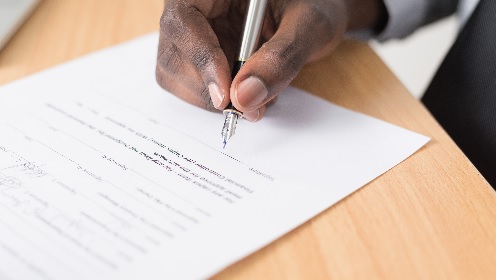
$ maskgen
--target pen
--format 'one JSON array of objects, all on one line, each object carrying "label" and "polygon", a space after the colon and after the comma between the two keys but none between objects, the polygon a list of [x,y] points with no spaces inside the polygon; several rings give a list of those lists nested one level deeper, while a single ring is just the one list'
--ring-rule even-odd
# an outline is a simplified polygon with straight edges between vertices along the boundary
[{"label": "pen", "polygon": [[[267,5],[267,0],[250,0],[245,18],[239,54],[234,64],[232,72],[232,80],[234,78],[243,65],[253,53],[258,44]],[[242,113],[233,106],[232,102],[230,102],[223,112],[225,116],[225,119],[221,135],[222,137],[224,148],[231,137],[234,135],[238,119],[242,116]]]}]

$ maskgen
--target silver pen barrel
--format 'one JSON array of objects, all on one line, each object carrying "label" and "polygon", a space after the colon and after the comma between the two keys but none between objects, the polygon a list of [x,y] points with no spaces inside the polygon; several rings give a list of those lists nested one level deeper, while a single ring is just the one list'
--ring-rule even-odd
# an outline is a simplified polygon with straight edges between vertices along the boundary
[{"label": "silver pen barrel", "polygon": [[259,42],[260,34],[262,29],[265,12],[267,4],[267,0],[250,0],[248,8],[245,18],[242,37],[241,41],[239,54],[238,61],[246,61],[254,52]]},{"label": "silver pen barrel", "polygon": [[[241,38],[240,49],[238,57],[234,64],[232,75],[233,80],[242,66],[254,52],[258,45],[261,32],[267,4],[267,0],[250,0],[245,18],[243,29],[243,33]],[[222,131],[222,136],[224,148],[231,137],[234,135],[238,118],[242,116],[242,112],[238,111],[230,102],[224,111],[225,117],[224,125]]]}]

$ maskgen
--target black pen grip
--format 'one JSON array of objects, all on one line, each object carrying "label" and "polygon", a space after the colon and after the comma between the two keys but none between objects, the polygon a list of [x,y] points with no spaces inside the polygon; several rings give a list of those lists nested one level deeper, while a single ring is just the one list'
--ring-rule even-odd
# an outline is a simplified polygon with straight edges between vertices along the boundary
[{"label": "black pen grip", "polygon": [[247,61],[242,61],[236,60],[238,61],[235,61],[233,66],[231,78],[234,79],[237,74],[241,68],[245,63]]},{"label": "black pen grip", "polygon": [[[232,75],[231,76],[233,80],[241,68],[245,63],[245,61],[236,60],[234,63],[232,71]],[[235,109],[231,102],[227,105],[226,109]]]}]

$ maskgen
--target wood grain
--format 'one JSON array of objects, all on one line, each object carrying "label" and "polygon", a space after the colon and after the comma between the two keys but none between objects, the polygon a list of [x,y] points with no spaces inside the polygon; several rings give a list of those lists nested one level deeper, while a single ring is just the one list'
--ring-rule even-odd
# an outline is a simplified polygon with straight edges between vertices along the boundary
[{"label": "wood grain", "polygon": [[[496,273],[496,194],[423,106],[414,99],[368,46],[360,42],[347,41],[332,55],[318,62],[305,67],[292,84],[320,97],[353,110],[365,113],[431,137],[432,141],[414,155],[361,189],[293,231],[248,257],[236,263],[217,275],[216,279],[455,279],[492,279]],[[158,23],[164,2],[160,0],[44,0],[29,20],[0,53],[0,85],[96,50],[116,44],[146,33],[158,30]]]}]

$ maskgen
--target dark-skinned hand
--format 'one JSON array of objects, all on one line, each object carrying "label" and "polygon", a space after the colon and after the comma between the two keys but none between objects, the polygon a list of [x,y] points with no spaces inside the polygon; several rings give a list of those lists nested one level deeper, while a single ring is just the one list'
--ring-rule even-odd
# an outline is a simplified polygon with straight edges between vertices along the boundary
[{"label": "dark-skinned hand", "polygon": [[261,36],[261,46],[247,61],[232,81],[231,68],[237,53],[248,0],[168,0],[160,22],[160,38],[156,74],[158,83],[165,89],[185,101],[208,110],[222,110],[231,101],[236,108],[243,112],[243,117],[250,121],[257,121],[263,117],[267,103],[274,99],[294,78],[306,63],[321,58],[334,50],[339,44],[347,30],[363,28],[376,28],[384,14],[384,8],[381,0],[269,0]]}]

